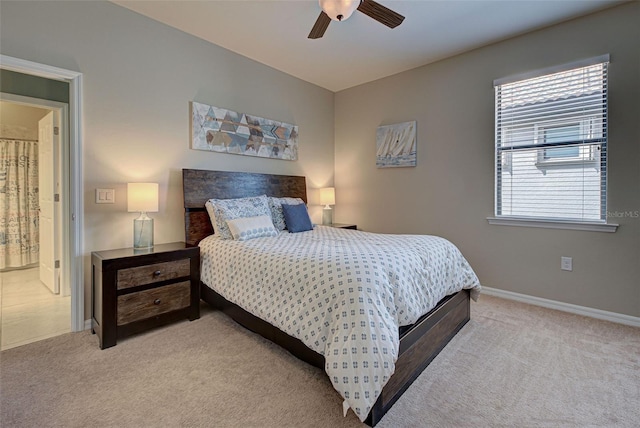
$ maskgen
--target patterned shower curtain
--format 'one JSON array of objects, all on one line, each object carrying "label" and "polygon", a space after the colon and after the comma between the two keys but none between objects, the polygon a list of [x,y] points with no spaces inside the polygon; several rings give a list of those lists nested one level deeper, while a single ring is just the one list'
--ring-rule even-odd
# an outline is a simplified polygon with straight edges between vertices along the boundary
[{"label": "patterned shower curtain", "polygon": [[0,269],[25,266],[39,261],[39,204],[38,181],[38,143],[34,141],[4,139],[0,137]]}]

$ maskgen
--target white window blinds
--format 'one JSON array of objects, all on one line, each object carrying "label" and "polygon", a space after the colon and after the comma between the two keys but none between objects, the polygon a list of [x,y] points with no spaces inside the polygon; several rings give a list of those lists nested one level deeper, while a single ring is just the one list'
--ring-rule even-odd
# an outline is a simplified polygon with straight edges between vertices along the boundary
[{"label": "white window blinds", "polygon": [[496,164],[495,213],[496,217],[509,217],[592,222],[606,222],[607,94],[607,57],[596,58],[597,62],[512,81],[495,82],[496,117],[495,138]]}]

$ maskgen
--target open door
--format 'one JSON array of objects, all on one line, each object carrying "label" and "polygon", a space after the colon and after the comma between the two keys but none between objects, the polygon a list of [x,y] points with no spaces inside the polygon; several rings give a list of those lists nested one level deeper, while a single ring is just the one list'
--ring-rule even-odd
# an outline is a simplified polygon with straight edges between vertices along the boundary
[{"label": "open door", "polygon": [[39,160],[39,202],[40,206],[39,227],[39,268],[40,280],[55,294],[60,294],[60,283],[56,261],[58,257],[57,244],[58,240],[56,222],[56,210],[57,188],[57,164],[59,132],[57,112],[52,111],[39,121],[39,142],[38,146]]}]

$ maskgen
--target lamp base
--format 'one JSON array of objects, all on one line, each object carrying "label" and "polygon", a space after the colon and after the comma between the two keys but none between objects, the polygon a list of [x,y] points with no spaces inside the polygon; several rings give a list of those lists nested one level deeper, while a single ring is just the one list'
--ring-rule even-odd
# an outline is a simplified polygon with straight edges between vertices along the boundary
[{"label": "lamp base", "polygon": [[134,219],[134,232],[133,247],[136,249],[148,249],[154,247],[154,232],[153,219],[149,217],[144,213],[141,213],[140,217]]},{"label": "lamp base", "polygon": [[325,225],[330,225],[333,223],[332,214],[332,209],[330,208],[324,208],[323,211],[323,219],[322,224]]}]

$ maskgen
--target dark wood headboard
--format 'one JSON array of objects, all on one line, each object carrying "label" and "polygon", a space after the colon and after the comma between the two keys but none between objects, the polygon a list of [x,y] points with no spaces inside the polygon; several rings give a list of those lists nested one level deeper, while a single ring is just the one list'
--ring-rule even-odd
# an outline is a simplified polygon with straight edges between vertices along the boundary
[{"label": "dark wood headboard", "polygon": [[213,229],[207,212],[204,206],[207,200],[212,198],[225,199],[247,197],[263,195],[278,197],[298,197],[307,202],[306,183],[305,176],[292,176],[238,172],[183,169],[183,188],[185,215],[185,239],[187,244],[195,246],[205,237],[213,234]]}]

